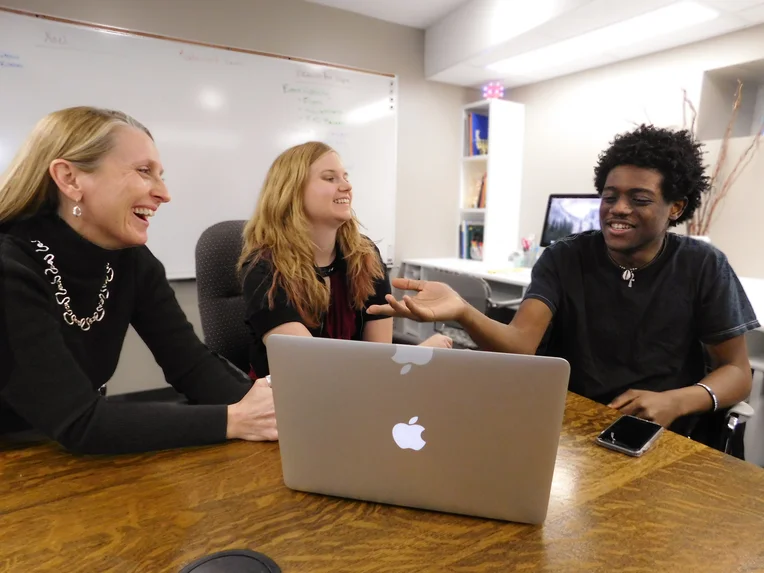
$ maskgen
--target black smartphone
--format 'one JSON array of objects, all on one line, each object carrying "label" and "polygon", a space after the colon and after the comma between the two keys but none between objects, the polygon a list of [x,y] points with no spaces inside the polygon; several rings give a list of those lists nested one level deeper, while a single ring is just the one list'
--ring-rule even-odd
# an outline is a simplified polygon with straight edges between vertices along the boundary
[{"label": "black smartphone", "polygon": [[601,446],[633,456],[639,457],[651,447],[663,431],[663,427],[657,423],[628,415],[624,415],[608,427],[596,438],[596,442]]}]

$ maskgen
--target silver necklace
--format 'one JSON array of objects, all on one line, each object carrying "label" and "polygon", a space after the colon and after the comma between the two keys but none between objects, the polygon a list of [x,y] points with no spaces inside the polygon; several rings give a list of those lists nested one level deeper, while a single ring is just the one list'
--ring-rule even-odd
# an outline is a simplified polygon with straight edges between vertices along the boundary
[{"label": "silver necklace", "polygon": [[623,281],[628,281],[628,287],[631,288],[635,279],[635,271],[642,270],[648,267],[660,257],[665,248],[667,240],[665,236],[660,250],[650,261],[641,267],[631,267],[631,268],[621,265],[613,259],[606,247],[606,252],[610,260],[623,271],[621,277]]},{"label": "silver necklace", "polygon": [[39,253],[48,253],[42,258],[48,263],[48,268],[44,270],[44,275],[52,275],[51,284],[56,286],[57,292],[54,294],[57,304],[64,308],[63,318],[68,325],[77,325],[84,331],[88,331],[94,323],[102,320],[105,315],[104,304],[109,297],[108,284],[114,279],[114,272],[109,263],[106,264],[106,276],[98,296],[99,302],[92,316],[84,318],[79,318],[75,315],[70,306],[71,299],[68,295],[68,291],[63,285],[61,276],[57,268],[54,263],[54,256],[48,247],[41,242],[36,240],[32,240],[36,247],[35,251]]}]

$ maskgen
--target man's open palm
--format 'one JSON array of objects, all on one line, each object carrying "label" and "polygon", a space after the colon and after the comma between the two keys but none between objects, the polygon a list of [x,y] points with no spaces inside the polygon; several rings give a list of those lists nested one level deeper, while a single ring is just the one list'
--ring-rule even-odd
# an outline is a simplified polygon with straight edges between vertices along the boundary
[{"label": "man's open palm", "polygon": [[445,321],[457,321],[462,315],[466,306],[464,300],[448,285],[438,282],[423,281],[401,278],[396,278],[392,280],[393,287],[407,291],[417,291],[416,295],[412,297],[405,295],[401,301],[396,300],[392,295],[386,295],[387,305],[373,305],[366,310],[369,314],[400,317],[426,322]]}]

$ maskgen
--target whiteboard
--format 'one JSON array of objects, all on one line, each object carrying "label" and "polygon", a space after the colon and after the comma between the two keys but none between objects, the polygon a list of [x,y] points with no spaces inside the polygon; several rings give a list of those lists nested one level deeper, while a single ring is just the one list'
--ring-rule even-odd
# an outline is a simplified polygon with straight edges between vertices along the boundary
[{"label": "whiteboard", "polygon": [[47,19],[0,10],[0,171],[4,170],[36,121],[53,110],[81,104],[118,109],[135,117],[152,131],[161,156],[172,201],[162,206],[151,222],[148,246],[165,265],[168,279],[195,278],[194,250],[198,237],[209,226],[222,220],[247,219],[252,215],[267,169],[278,154],[290,146],[310,140],[322,140],[340,152],[353,184],[353,207],[365,233],[378,244],[384,260],[391,264],[394,250],[396,180],[397,77],[338,68],[289,59]]}]

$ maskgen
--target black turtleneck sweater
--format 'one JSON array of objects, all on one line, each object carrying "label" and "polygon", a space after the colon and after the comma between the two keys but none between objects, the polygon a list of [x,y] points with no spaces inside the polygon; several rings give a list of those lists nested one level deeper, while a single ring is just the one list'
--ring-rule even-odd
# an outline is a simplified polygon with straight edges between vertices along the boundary
[{"label": "black turtleneck sweater", "polygon": [[[146,247],[107,251],[85,240],[56,215],[43,215],[0,227],[0,431],[8,431],[16,415],[72,451],[82,453],[127,453],[215,443],[226,440],[227,405],[239,401],[252,385],[202,344],[184,315],[165,276],[164,268]],[[115,403],[103,398],[97,390],[113,376],[128,328],[131,324],[152,352],[171,386],[188,397],[193,405],[160,403]],[[109,283],[103,318],[86,331],[64,319],[65,307],[57,302],[55,279],[44,256],[51,254],[66,292],[58,295],[59,300],[69,296],[71,309],[78,318],[94,316],[109,264],[113,271],[113,280]],[[43,243],[50,251],[40,253],[34,240]]]}]

